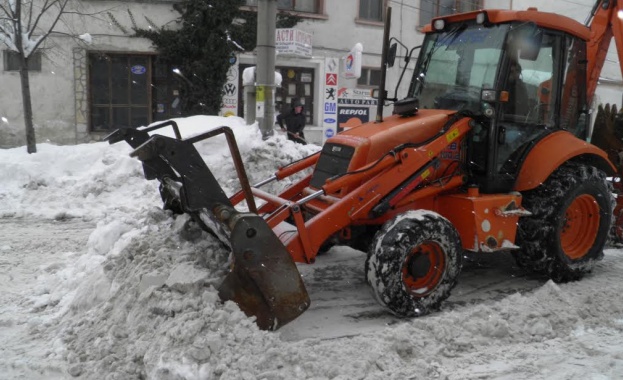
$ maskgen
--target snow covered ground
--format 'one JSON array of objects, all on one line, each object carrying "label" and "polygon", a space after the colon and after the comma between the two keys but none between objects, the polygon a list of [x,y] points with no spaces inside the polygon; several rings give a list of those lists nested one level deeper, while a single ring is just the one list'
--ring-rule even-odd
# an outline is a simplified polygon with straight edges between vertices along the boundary
[{"label": "snow covered ground", "polygon": [[[507,254],[469,255],[457,287],[441,312],[417,319],[399,320],[376,304],[363,278],[364,253],[344,247],[334,247],[314,264],[299,266],[312,300],[311,309],[278,332],[263,332],[232,303],[221,304],[213,287],[220,280],[228,253],[209,235],[197,228],[188,218],[162,211],[156,182],[144,180],[140,162],[128,156],[130,149],[126,144],[98,143],[63,147],[39,144],[37,154],[28,155],[24,147],[0,151],[0,379],[432,379],[623,379],[623,250],[610,248],[593,273],[580,282],[560,285],[522,272]],[[312,153],[319,147],[296,145],[279,136],[262,142],[256,126],[246,126],[239,118],[197,117],[183,120],[186,134],[226,124],[234,129],[252,184],[269,176],[279,166]],[[223,138],[214,138],[197,146],[227,192],[236,188],[236,176]]]}]

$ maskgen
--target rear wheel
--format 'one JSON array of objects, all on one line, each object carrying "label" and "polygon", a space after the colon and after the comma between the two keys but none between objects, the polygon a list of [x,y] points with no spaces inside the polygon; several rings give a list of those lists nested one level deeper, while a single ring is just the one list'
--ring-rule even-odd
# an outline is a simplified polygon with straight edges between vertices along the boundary
[{"label": "rear wheel", "polygon": [[423,315],[439,308],[441,302],[447,298],[455,285],[462,266],[462,248],[457,231],[449,221],[440,215],[430,211],[409,211],[387,222],[376,235],[371,245],[366,264],[366,278],[380,304],[399,316],[409,317]]},{"label": "rear wheel", "polygon": [[518,243],[521,249],[514,257],[520,266],[548,276],[558,282],[577,280],[592,270],[596,262],[603,257],[603,248],[607,240],[612,219],[613,199],[605,174],[594,167],[577,163],[566,163],[553,173],[548,180],[536,189],[525,193],[523,206],[532,212],[532,216],[520,218],[518,232]]}]

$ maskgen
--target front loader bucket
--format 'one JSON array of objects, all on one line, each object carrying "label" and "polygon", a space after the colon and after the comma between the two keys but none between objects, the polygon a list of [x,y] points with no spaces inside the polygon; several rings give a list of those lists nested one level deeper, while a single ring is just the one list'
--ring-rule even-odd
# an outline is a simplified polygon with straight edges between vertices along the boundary
[{"label": "front loader bucket", "polygon": [[[117,130],[106,138],[111,144],[123,140],[136,149],[130,154],[142,161],[146,179],[157,178],[161,183],[161,194],[166,204],[175,204],[178,211],[187,213],[197,220],[202,228],[224,241],[232,250],[231,270],[217,290],[222,301],[234,301],[247,316],[256,316],[256,323],[261,329],[275,330],[302,314],[310,305],[309,297],[297,268],[288,251],[262,217],[255,213],[256,209],[238,149],[231,129],[224,127],[185,140],[181,139],[175,123],[171,121],[159,126],[174,125],[176,138],[157,135],[150,136],[143,130]],[[226,134],[238,174],[251,212],[243,213],[236,210],[196,149],[192,144],[220,133]],[[149,127],[150,132],[160,126]]]},{"label": "front loader bucket", "polygon": [[[220,298],[224,300],[231,300],[237,303],[246,314],[256,316],[258,326],[265,330],[274,330],[293,320],[306,310],[310,304],[310,300],[295,264],[285,248],[278,238],[262,218],[254,214],[240,214],[235,212],[234,216],[229,218],[229,223],[231,230],[230,240],[234,259],[232,269],[218,289]],[[216,214],[230,214],[232,209],[226,206],[217,208]]]}]

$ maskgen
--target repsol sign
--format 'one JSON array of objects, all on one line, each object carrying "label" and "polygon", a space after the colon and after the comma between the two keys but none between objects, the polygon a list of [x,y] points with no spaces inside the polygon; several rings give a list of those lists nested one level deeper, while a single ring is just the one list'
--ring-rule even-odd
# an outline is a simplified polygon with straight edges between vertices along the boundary
[{"label": "repsol sign", "polygon": [[361,124],[369,121],[369,117],[370,109],[366,107],[357,107],[340,106],[338,109],[338,132],[343,130],[357,126]]},{"label": "repsol sign", "polygon": [[368,114],[368,109],[359,108],[361,109],[353,108],[340,108],[339,113],[339,115],[350,116],[367,116]]}]

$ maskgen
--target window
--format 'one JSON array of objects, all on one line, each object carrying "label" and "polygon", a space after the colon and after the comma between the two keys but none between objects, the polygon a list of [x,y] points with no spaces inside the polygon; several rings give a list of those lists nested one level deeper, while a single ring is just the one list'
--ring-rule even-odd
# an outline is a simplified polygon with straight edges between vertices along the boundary
[{"label": "window", "polygon": [[361,75],[357,82],[358,86],[363,87],[379,87],[381,83],[381,70],[373,68],[361,68]]},{"label": "window", "polygon": [[[20,58],[19,53],[13,51],[5,50],[4,53],[4,71],[19,71],[20,65]],[[27,60],[28,71],[41,71],[41,53],[38,51],[33,52]]]},{"label": "window", "polygon": [[459,13],[474,11],[482,8],[482,1],[476,0],[465,1],[457,0],[428,0],[420,2],[420,26],[426,25],[435,17],[444,16]]},{"label": "window", "polygon": [[151,120],[150,100],[151,94],[149,90],[151,82],[151,57],[146,55],[129,55],[94,53],[89,55],[89,83],[90,105],[90,126],[92,131],[107,131],[121,127],[136,127],[149,124]]},{"label": "window", "polygon": [[[278,0],[277,5],[278,9],[283,10],[296,11],[300,12],[313,13],[319,13],[320,5],[319,7],[320,0]],[[246,0],[246,5],[251,6],[258,6],[258,0]]]},{"label": "window", "polygon": [[[565,89],[562,94],[560,112],[561,110],[560,123],[560,127],[568,130],[581,139],[586,139],[587,127],[586,123],[588,119],[583,113],[582,109],[586,102],[586,43],[580,39],[567,36],[564,50],[567,54],[565,62],[565,67],[563,79],[563,88]],[[543,100],[547,101],[546,107],[551,107],[551,86],[547,91],[541,90],[538,95]]]},{"label": "window", "polygon": [[359,19],[383,22],[383,0],[359,0]]},{"label": "window", "polygon": [[156,56],[152,61],[152,83],[151,87],[152,95],[152,121],[162,121],[181,116],[181,77],[174,72],[175,67],[161,60]]}]

